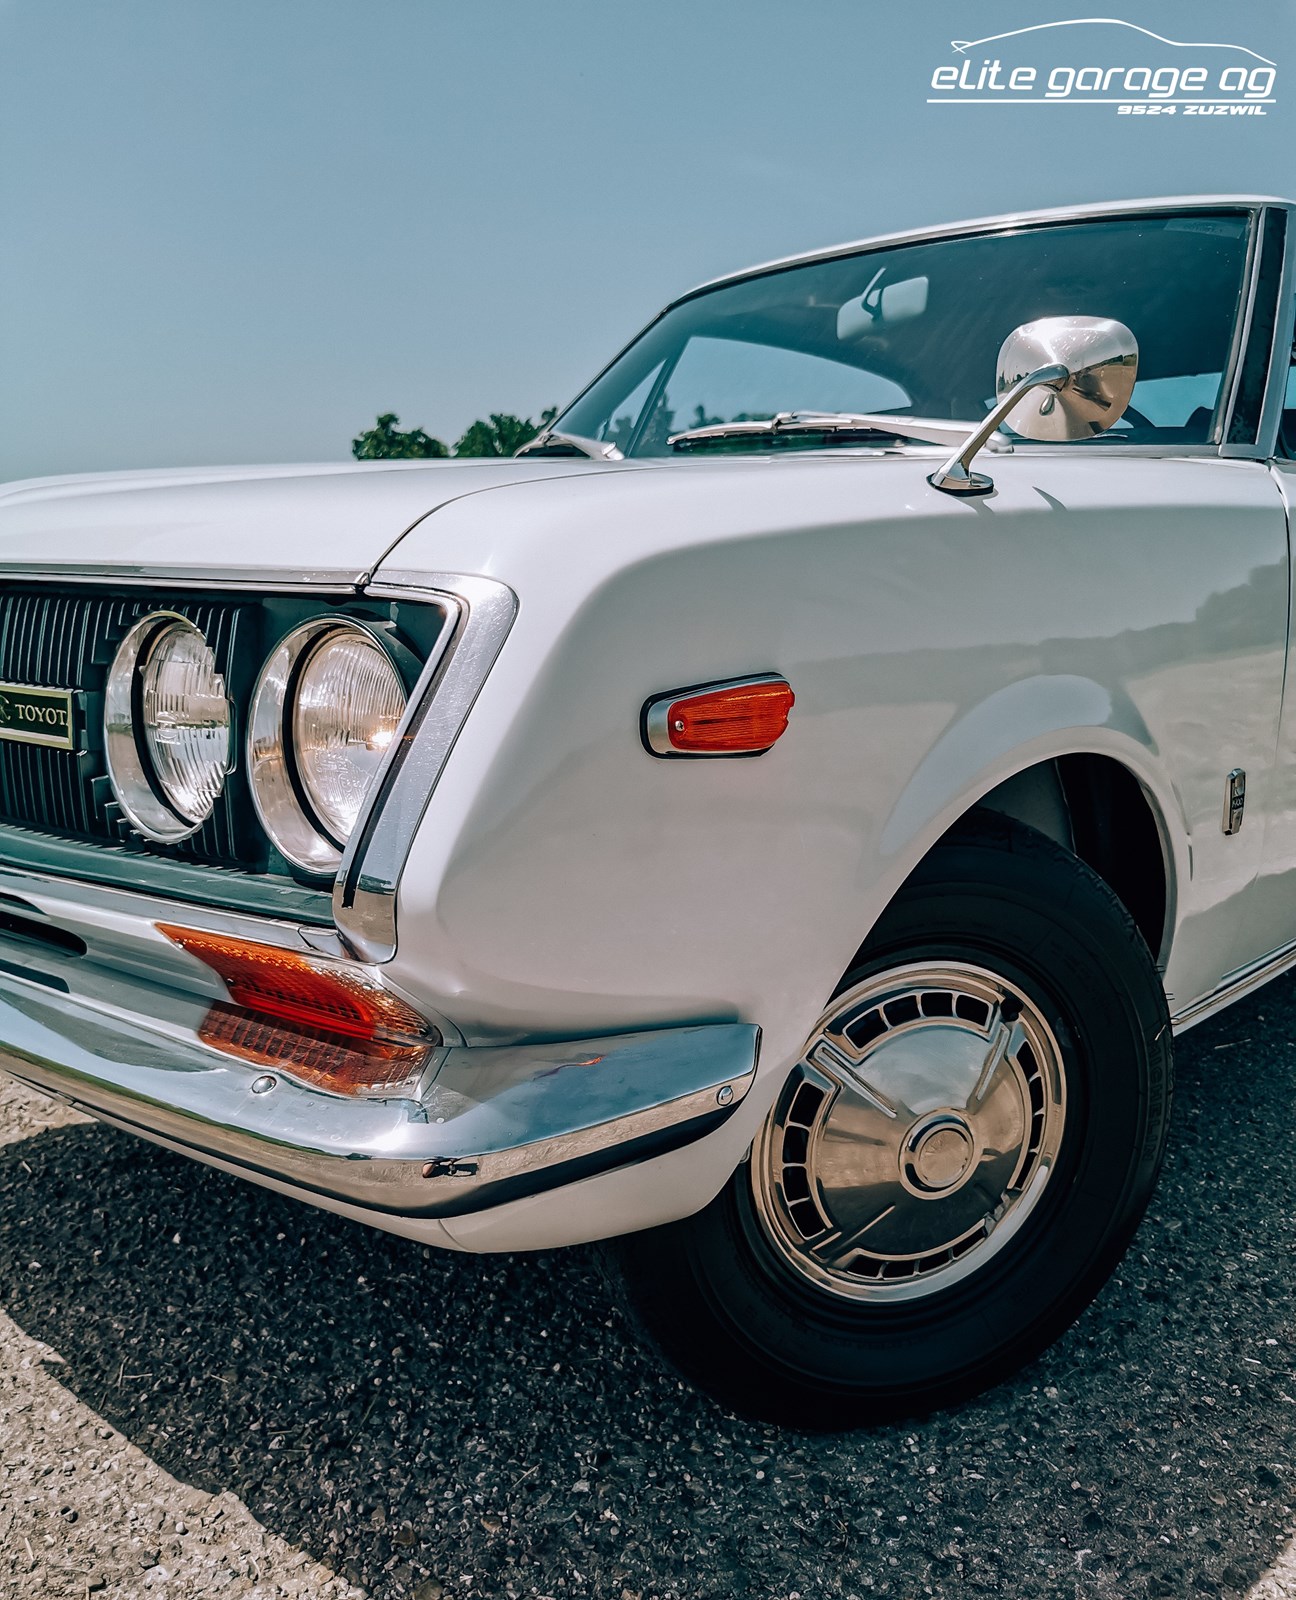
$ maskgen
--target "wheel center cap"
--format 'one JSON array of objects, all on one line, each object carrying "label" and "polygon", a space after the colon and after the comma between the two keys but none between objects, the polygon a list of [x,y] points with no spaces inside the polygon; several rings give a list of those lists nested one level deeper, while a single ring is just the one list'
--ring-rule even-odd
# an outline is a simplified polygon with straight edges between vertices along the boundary
[{"label": "wheel center cap", "polygon": [[947,1194],[958,1187],[971,1170],[976,1152],[975,1140],[969,1127],[962,1118],[952,1113],[938,1113],[917,1123],[905,1141],[902,1152],[902,1175],[913,1192],[929,1196]]}]

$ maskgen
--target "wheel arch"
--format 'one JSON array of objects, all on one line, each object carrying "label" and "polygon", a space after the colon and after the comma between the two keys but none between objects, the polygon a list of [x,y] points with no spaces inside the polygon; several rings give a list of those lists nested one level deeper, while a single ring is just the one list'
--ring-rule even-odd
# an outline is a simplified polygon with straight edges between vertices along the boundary
[{"label": "wheel arch", "polygon": [[1034,827],[1071,851],[1102,877],[1127,909],[1162,970],[1168,961],[1174,917],[1173,866],[1162,813],[1132,770],[1110,755],[1076,750],[1027,767],[995,786],[977,801],[977,808],[998,812]]},{"label": "wheel arch", "polygon": [[1064,675],[1020,680],[992,694],[946,728],[907,782],[881,834],[882,855],[909,863],[898,875],[895,889],[932,848],[969,813],[979,808],[1001,812],[1038,829],[1078,856],[1104,879],[1127,908],[1162,970],[1168,963],[1177,914],[1177,887],[1189,872],[1189,837],[1180,796],[1160,761],[1155,740],[1129,697],[1089,679]]}]

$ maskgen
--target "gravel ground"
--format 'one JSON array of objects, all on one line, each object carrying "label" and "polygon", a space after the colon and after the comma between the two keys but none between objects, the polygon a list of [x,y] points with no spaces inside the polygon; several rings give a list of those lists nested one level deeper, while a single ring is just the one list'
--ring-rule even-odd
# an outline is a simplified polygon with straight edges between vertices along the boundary
[{"label": "gravel ground", "polygon": [[454,1257],[367,1232],[50,1108],[17,1087],[0,1096],[0,1596],[85,1600],[84,1596],[435,1597],[578,1596],[599,1600],[818,1600],[822,1597],[960,1595],[1101,1597],[1296,1596],[1296,1374],[1293,1370],[1296,980],[1284,980],[1182,1040],[1172,1150],[1158,1198],[1118,1276],[1073,1331],[1020,1379],[965,1407],[918,1424],[830,1439],[738,1422],[686,1388],[633,1344],[588,1251],[506,1258]]}]

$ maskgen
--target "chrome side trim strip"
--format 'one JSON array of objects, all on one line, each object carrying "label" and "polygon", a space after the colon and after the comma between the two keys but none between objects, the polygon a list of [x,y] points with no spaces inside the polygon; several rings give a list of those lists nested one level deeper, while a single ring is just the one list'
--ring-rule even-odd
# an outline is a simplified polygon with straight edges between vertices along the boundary
[{"label": "chrome side trim strip", "polygon": [[1216,414],[1218,430],[1215,442],[1221,455],[1227,455],[1231,449],[1243,451],[1250,447],[1229,446],[1228,441],[1242,376],[1245,355],[1249,345],[1258,285],[1264,226],[1264,209],[1252,211],[1249,224],[1241,303],[1234,319],[1232,338],[1225,371],[1221,383],[1222,404],[1217,402]]},{"label": "chrome side trim strip", "polygon": [[1230,975],[1213,990],[1171,1016],[1171,1025],[1176,1033],[1182,1032],[1213,1015],[1235,1001],[1241,999],[1296,965],[1296,940],[1271,954]]},{"label": "chrome side trim strip", "polygon": [[1275,323],[1267,389],[1258,432],[1258,450],[1263,456],[1271,458],[1278,452],[1278,432],[1284,410],[1290,363],[1288,355],[1296,341],[1296,295],[1292,292],[1296,279],[1296,211],[1288,211],[1285,245],[1278,291],[1278,310]]},{"label": "chrome side trim strip", "polygon": [[433,1218],[474,1212],[689,1142],[727,1119],[754,1081],[760,1030],[744,1023],[683,1027],[539,1046],[441,1049],[420,1086],[407,1098],[352,1099],[326,1094],[224,1054],[196,1039],[192,1019],[178,1003],[166,1023],[86,1005],[73,996],[2,973],[0,977],[0,1043],[8,1073],[95,1116],[195,1157],[227,1164],[244,1176],[285,1184],[302,1199],[330,1199],[380,1215]]},{"label": "chrome side trim strip", "polygon": [[437,601],[454,607],[457,613],[442,631],[443,644],[426,663],[411,698],[404,723],[371,790],[367,806],[344,855],[334,887],[334,922],[345,944],[360,959],[374,964],[388,961],[396,954],[396,893],[409,851],[440,773],[515,619],[518,597],[505,584],[484,577],[394,572],[366,589],[367,596]]},{"label": "chrome side trim strip", "polygon": [[876,235],[771,260],[707,280],[667,304],[665,310],[711,289],[787,268],[835,259],[875,248],[887,248],[945,238],[1122,216],[1233,209],[1254,211],[1263,206],[1294,207],[1291,198],[1266,194],[1235,193],[1153,197],[1004,213]]}]

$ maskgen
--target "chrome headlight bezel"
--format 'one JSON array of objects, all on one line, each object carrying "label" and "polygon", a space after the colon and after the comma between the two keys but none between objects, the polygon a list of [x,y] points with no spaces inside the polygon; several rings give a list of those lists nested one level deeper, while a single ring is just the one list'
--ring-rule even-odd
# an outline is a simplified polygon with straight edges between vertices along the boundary
[{"label": "chrome headlight bezel", "polygon": [[334,614],[317,617],[290,630],[271,651],[259,675],[252,695],[246,742],[248,782],[256,814],[270,843],[292,866],[319,877],[335,875],[347,844],[339,841],[319,813],[300,770],[295,732],[298,688],[304,671],[313,656],[331,637],[342,633],[359,637],[383,655],[408,702],[411,673],[404,671],[390,640],[355,617]]},{"label": "chrome headlight bezel", "polygon": [[[109,778],[118,804],[134,831],[154,843],[177,844],[195,835],[210,817],[233,762],[233,713],[223,676],[216,668],[213,650],[203,631],[180,612],[154,611],[134,623],[120,642],[106,678],[103,717],[104,748]],[[224,708],[225,753],[213,795],[199,815],[183,811],[170,792],[148,751],[142,700],[142,682],[145,669],[166,638],[180,631],[198,638],[211,660],[213,676]]]}]

